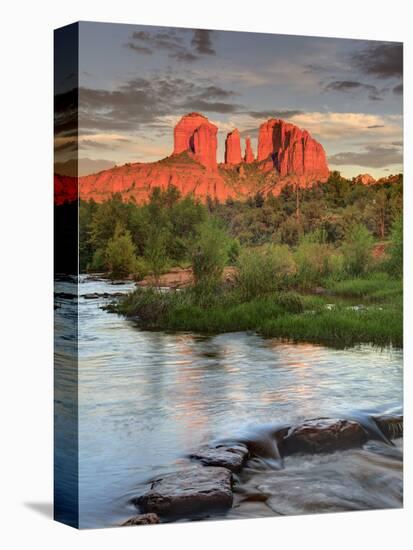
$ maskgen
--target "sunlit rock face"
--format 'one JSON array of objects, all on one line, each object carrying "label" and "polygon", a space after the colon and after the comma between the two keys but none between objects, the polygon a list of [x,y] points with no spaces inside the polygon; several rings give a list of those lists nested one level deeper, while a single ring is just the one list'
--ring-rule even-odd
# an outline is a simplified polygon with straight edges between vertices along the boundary
[{"label": "sunlit rock face", "polygon": [[301,176],[307,175],[312,177],[316,177],[321,181],[328,178],[329,172],[325,152],[321,144],[311,137],[307,131],[303,130],[292,124],[278,119],[270,119],[261,125],[259,129],[258,146],[258,161],[266,161],[271,158],[274,165],[280,176],[296,175]]},{"label": "sunlit rock face", "polygon": [[218,128],[213,124],[203,115],[194,112],[183,116],[174,129],[174,147],[173,154],[175,155],[186,151],[193,155],[194,158],[208,169],[213,170],[217,168],[216,151],[217,153],[217,134]]},{"label": "sunlit rock face", "polygon": [[255,159],[254,154],[252,150],[251,141],[250,137],[248,136],[245,141],[246,144],[245,149],[244,161],[247,163],[252,163]]},{"label": "sunlit rock face", "polygon": [[237,128],[232,131],[228,133],[226,138],[225,147],[225,164],[235,165],[240,164],[242,160],[241,155],[241,145],[240,134]]},{"label": "sunlit rock face", "polygon": [[365,185],[371,185],[376,183],[376,182],[375,178],[371,176],[372,175],[365,173],[367,174],[360,174],[354,178],[354,182],[357,183],[359,183]]},{"label": "sunlit rock face", "polygon": [[175,186],[183,196],[190,194],[205,202],[209,197],[220,202],[230,198],[242,200],[256,193],[258,188],[265,189],[266,194],[278,195],[284,186],[290,184],[307,187],[316,182],[325,182],[329,174],[324,148],[305,130],[279,119],[270,119],[259,127],[257,160],[252,150],[250,137],[246,137],[244,157],[242,156],[240,133],[236,128],[226,136],[225,162],[217,164],[217,136],[218,128],[200,113],[193,112],[182,116],[174,129],[174,147],[171,155],[156,162],[144,163],[129,163],[77,178],[68,178],[63,175],[55,174],[56,203],[71,202],[79,197],[84,200],[106,201],[114,193],[120,193],[125,201],[132,199],[140,203],[148,201],[155,186],[165,190],[169,185]]}]

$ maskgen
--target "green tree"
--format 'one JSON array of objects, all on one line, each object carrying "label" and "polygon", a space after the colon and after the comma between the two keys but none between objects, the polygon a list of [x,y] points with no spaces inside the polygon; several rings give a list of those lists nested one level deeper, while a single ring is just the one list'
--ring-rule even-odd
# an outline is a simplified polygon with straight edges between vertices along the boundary
[{"label": "green tree", "polygon": [[387,266],[389,273],[397,277],[401,277],[403,273],[403,222],[402,215],[399,215],[394,222],[392,227],[390,236],[391,242],[389,249],[389,259],[387,263]]},{"label": "green tree", "polygon": [[344,267],[349,274],[357,276],[365,274],[370,269],[372,258],[372,250],[374,242],[371,234],[364,225],[358,224],[352,226],[347,230],[342,248]]},{"label": "green tree", "polygon": [[130,209],[130,205],[123,202],[120,194],[114,194],[109,200],[100,204],[94,212],[90,226],[90,241],[95,249],[105,249],[108,242],[113,236],[117,223],[120,223],[124,228],[128,228],[128,221]]},{"label": "green tree", "polygon": [[243,298],[247,300],[288,287],[291,277],[295,274],[296,268],[292,253],[286,245],[266,245],[255,249],[251,248],[246,248],[242,250],[239,256],[237,264],[237,281],[242,294]]},{"label": "green tree", "polygon": [[219,284],[222,278],[223,270],[227,262],[230,242],[225,231],[215,218],[211,218],[200,224],[198,235],[194,243],[192,253],[192,267],[195,286],[202,291],[209,292],[215,289]]},{"label": "green tree", "polygon": [[154,281],[154,286],[159,287],[160,278],[168,260],[166,250],[166,243],[167,239],[166,234],[162,227],[154,231],[150,234],[146,243],[145,254],[145,258],[149,269]]},{"label": "green tree", "polygon": [[129,231],[124,229],[119,222],[116,225],[113,237],[108,241],[105,254],[105,259],[107,267],[110,271],[111,277],[116,278],[124,277],[134,272],[136,267],[136,263],[135,248]]}]

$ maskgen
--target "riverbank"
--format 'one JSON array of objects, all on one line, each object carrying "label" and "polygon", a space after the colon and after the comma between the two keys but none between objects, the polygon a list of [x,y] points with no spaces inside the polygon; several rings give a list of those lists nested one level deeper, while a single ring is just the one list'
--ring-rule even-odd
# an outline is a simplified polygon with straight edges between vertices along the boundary
[{"label": "riverbank", "polygon": [[107,306],[109,310],[133,319],[143,330],[190,331],[207,334],[252,330],[266,337],[276,337],[293,341],[304,341],[320,343],[338,347],[345,347],[363,343],[370,343],[380,346],[390,345],[401,348],[403,344],[402,282],[381,273],[375,273],[368,277],[335,281],[326,281],[325,285],[305,292],[292,289],[271,293],[248,300],[244,299],[236,285],[228,282],[213,293],[204,294],[191,287],[172,289],[166,292],[152,287],[138,288],[116,303]]}]

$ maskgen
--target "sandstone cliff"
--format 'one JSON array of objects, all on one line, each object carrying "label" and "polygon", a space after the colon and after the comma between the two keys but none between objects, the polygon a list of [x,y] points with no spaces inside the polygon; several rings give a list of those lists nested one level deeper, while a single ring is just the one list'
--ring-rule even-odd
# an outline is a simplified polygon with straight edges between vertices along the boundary
[{"label": "sandstone cliff", "polygon": [[259,129],[258,146],[258,161],[266,162],[266,166],[271,166],[271,161],[281,177],[290,175],[305,176],[318,179],[320,181],[324,181],[328,178],[329,172],[325,152],[321,144],[311,137],[307,130],[302,130],[294,125],[278,119],[270,119],[261,125]]},{"label": "sandstone cliff", "polygon": [[[293,184],[305,187],[317,181],[325,182],[329,173],[324,149],[308,132],[282,120],[271,119],[259,126],[258,157],[254,158],[250,137],[247,138],[244,159],[241,152],[240,133],[236,128],[226,136],[225,163],[217,164],[217,127],[200,113],[189,113],[181,118],[174,129],[174,146],[172,155],[159,161],[150,163],[135,163],[118,166],[90,175],[79,178],[79,196],[85,200],[104,201],[114,193],[121,193],[126,200],[132,198],[138,202],[146,201],[154,187],[166,188],[169,184],[176,186],[182,195],[191,194],[205,201],[208,196],[223,202],[228,198],[246,198],[258,191],[277,195],[286,184]],[[77,192],[77,180],[69,182],[62,176],[57,175],[55,181],[57,201],[64,202],[72,200]]]},{"label": "sandstone cliff", "polygon": [[237,128],[232,131],[228,133],[226,138],[225,147],[225,164],[235,165],[240,164],[242,160],[241,155],[241,147],[240,134]]}]

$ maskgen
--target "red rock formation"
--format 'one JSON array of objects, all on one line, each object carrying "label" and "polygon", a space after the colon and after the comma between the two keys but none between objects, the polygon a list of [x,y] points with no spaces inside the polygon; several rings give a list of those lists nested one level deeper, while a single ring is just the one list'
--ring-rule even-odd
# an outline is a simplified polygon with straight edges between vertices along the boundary
[{"label": "red rock formation", "polygon": [[217,146],[217,127],[208,120],[205,116],[194,112],[186,115],[182,117],[174,129],[174,149],[173,154],[176,155],[186,151],[193,155],[193,157],[207,168],[213,170],[217,168],[216,154]]},{"label": "red rock formation", "polygon": [[217,169],[217,162],[216,158],[217,146],[217,127],[209,122],[207,122],[199,126],[195,131],[193,137],[193,146],[194,158],[208,169],[215,170]]},{"label": "red rock formation", "polygon": [[[229,196],[236,197],[235,192],[227,188],[225,180],[218,170],[209,170],[195,160],[192,154],[185,152],[153,163],[136,163],[117,167],[79,178],[80,192],[81,199],[86,200],[93,199],[98,202],[106,201],[113,193],[120,192],[125,200],[133,198],[139,203],[146,202],[155,186],[165,190],[170,185],[174,185],[183,196],[190,194],[205,200],[207,196],[224,202]],[[197,139],[201,139],[203,134],[201,130]]]},{"label": "red rock formation", "polygon": [[[328,169],[323,147],[305,131],[284,121],[272,119],[261,125],[259,134],[258,155],[259,164],[256,165],[256,171],[249,169],[247,178],[241,158],[240,140],[238,129],[230,133],[227,138],[226,164],[217,165],[216,157],[217,141],[217,127],[205,117],[197,113],[191,113],[181,118],[174,131],[174,151],[171,156],[157,162],[128,164],[102,171],[96,174],[73,179],[56,176],[55,180],[56,192],[56,199],[59,203],[76,199],[78,182],[80,198],[85,200],[92,199],[99,202],[106,200],[114,193],[120,192],[125,200],[133,199],[139,202],[147,201],[154,187],[165,189],[170,185],[175,185],[182,195],[192,194],[204,201],[208,197],[222,201],[231,198],[243,199],[256,192],[258,184],[267,193],[278,195],[285,184],[294,183],[304,187],[311,185],[315,181],[324,181],[328,176]],[[246,141],[245,162],[253,162],[254,158],[249,137]],[[234,170],[234,164],[239,165]]]},{"label": "red rock formation", "polygon": [[265,161],[271,157],[274,165],[281,177],[289,175],[306,176],[310,178],[316,178],[321,181],[325,181],[328,177],[329,173],[324,149],[317,141],[312,138],[306,130],[302,130],[295,125],[276,119],[271,119],[260,126],[258,144],[258,161]]},{"label": "red rock formation", "polygon": [[260,125],[259,129],[257,157],[258,161],[262,161],[268,158],[274,151],[274,144],[273,140],[274,132],[274,127],[277,122],[275,119],[271,119]]},{"label": "red rock formation", "polygon": [[240,134],[237,128],[232,131],[228,133],[226,138],[225,145],[225,164],[235,165],[240,164],[242,160],[241,155],[241,149]]},{"label": "red rock formation", "polygon": [[360,183],[364,185],[371,185],[376,183],[376,180],[369,174],[359,174],[359,175],[355,177],[353,181],[356,183]]},{"label": "red rock formation", "polygon": [[245,149],[244,161],[247,163],[250,163],[254,161],[255,160],[251,145],[251,141],[249,136],[248,136],[245,141],[246,146]]},{"label": "red rock formation", "polygon": [[76,177],[62,175],[54,173],[54,202],[57,206],[65,203],[72,202],[78,199],[78,178]]}]

